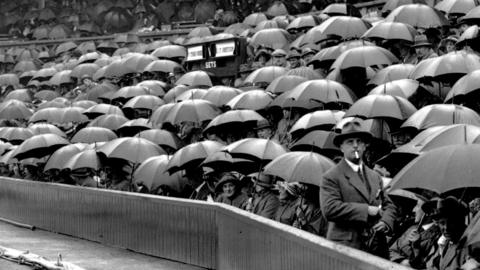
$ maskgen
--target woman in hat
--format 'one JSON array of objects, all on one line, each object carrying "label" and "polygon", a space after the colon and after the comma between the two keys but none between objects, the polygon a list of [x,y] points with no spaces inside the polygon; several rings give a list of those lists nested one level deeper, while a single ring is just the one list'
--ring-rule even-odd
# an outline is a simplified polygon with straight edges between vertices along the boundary
[{"label": "woman in hat", "polygon": [[245,209],[258,215],[268,218],[273,219],[277,210],[280,204],[278,198],[273,190],[273,186],[274,188],[272,176],[263,174],[264,173],[258,173],[251,178],[254,182],[254,189],[253,196],[247,203]]},{"label": "woman in hat", "polygon": [[274,216],[274,220],[275,220],[284,224],[293,225],[296,215],[297,208],[299,207],[299,201],[298,199],[301,195],[301,187],[299,183],[293,182],[295,183],[290,183],[283,181],[278,181],[277,185],[279,192],[278,197],[280,204]]},{"label": "woman in hat", "polygon": [[242,208],[247,203],[248,197],[242,190],[240,186],[240,180],[232,173],[225,173],[218,182],[215,187],[216,191],[220,193],[214,201],[227,204],[234,206],[238,208]]}]

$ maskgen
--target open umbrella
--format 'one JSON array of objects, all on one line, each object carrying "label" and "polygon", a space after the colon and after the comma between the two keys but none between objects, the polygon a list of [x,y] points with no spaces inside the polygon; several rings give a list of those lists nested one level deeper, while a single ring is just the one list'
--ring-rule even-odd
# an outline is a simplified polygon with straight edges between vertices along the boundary
[{"label": "open umbrella", "polygon": [[435,9],[439,10],[447,14],[447,15],[460,16],[464,15],[477,6],[478,6],[478,2],[474,0],[442,0],[435,5]]},{"label": "open umbrella", "polygon": [[338,38],[343,40],[361,37],[371,26],[368,22],[356,17],[344,16],[334,16],[321,23],[321,24],[309,30],[310,34],[313,36],[313,43],[319,43],[326,40],[334,38]]},{"label": "open umbrella", "polygon": [[36,135],[26,140],[20,145],[16,151],[16,153],[13,157],[19,160],[32,157],[39,158],[43,157],[52,153],[57,149],[70,143],[67,140],[57,135],[53,134],[42,134],[40,135]]},{"label": "open umbrella", "polygon": [[233,157],[243,158],[262,163],[268,162],[283,154],[287,152],[285,148],[281,145],[273,140],[254,138],[247,138],[231,143],[222,150],[229,152]]},{"label": "open umbrella", "polygon": [[266,46],[270,47],[274,49],[283,49],[287,50],[290,42],[290,37],[289,33],[285,30],[277,28],[272,28],[268,29],[261,30],[255,33],[250,40],[250,44],[253,46]]},{"label": "open umbrella", "polygon": [[41,90],[36,93],[35,92],[34,98],[41,100],[48,101],[50,101],[60,96],[58,92],[51,90]]},{"label": "open umbrella", "polygon": [[374,44],[370,42],[363,40],[358,40],[354,39],[354,40],[345,41],[335,46],[328,47],[321,50],[311,59],[310,64],[321,66],[324,67],[329,68],[334,61],[344,52],[350,49],[358,47],[369,46],[374,46]]},{"label": "open umbrella", "polygon": [[210,102],[216,106],[219,107],[226,105],[231,99],[238,95],[242,93],[242,91],[238,89],[230,87],[224,86],[214,86],[210,88],[209,88],[207,92],[201,98]]},{"label": "open umbrella", "polygon": [[182,58],[186,58],[187,54],[187,51],[185,47],[178,45],[168,45],[157,48],[150,54],[160,59],[167,59]]},{"label": "open umbrella", "polygon": [[192,71],[185,74],[177,80],[176,85],[181,84],[189,86],[205,86],[209,87],[213,86],[212,82],[208,74],[204,71]]},{"label": "open umbrella", "polygon": [[8,74],[1,74],[0,77],[0,86],[6,86],[10,85],[13,86],[17,86],[19,83],[19,78],[16,74],[12,74],[6,73]]},{"label": "open umbrella", "polygon": [[414,42],[415,35],[417,34],[416,30],[411,26],[407,24],[398,22],[381,22],[376,24],[371,28],[366,31],[362,36],[362,38],[378,39],[389,40],[403,40],[411,42]]},{"label": "open umbrella", "polygon": [[51,124],[45,123],[36,123],[28,126],[29,129],[33,131],[35,135],[46,134],[50,133],[55,134],[61,137],[66,138],[66,134],[57,127]]},{"label": "open umbrella", "polygon": [[75,67],[71,72],[70,76],[79,79],[85,76],[93,77],[93,76],[98,69],[100,69],[100,68],[97,64],[91,63],[84,63]]},{"label": "open umbrella", "polygon": [[124,116],[123,115],[111,114],[105,114],[107,115],[103,115],[99,116],[93,120],[88,124],[88,126],[93,127],[103,127],[112,130],[116,130],[123,124],[129,120]]},{"label": "open umbrella", "polygon": [[250,90],[252,91],[245,92],[238,95],[231,99],[226,105],[232,109],[237,110],[239,109],[254,110],[256,111],[264,109],[271,103],[273,99],[270,94],[262,90]]},{"label": "open umbrella", "polygon": [[90,144],[99,142],[103,142],[110,141],[117,138],[117,135],[111,130],[106,128],[100,127],[86,127],[81,129],[71,138],[71,142],[74,143],[85,143]]},{"label": "open umbrella", "polygon": [[46,171],[53,169],[57,169],[60,170],[64,168],[66,163],[70,158],[76,154],[81,152],[89,147],[87,144],[79,143],[75,143],[58,148],[48,159],[43,170]]},{"label": "open umbrella", "polygon": [[404,5],[413,4],[425,4],[426,6],[426,2],[423,0],[388,0],[384,5],[381,10],[382,14],[387,14],[399,7]]},{"label": "open umbrella", "polygon": [[[78,62],[79,65],[88,63],[92,63],[96,61],[101,58],[107,58],[108,60],[109,56],[108,55],[99,53],[99,52],[94,51],[92,52],[84,53],[83,55],[79,57]],[[98,66],[100,67],[101,66],[97,64],[97,66]]]},{"label": "open umbrella", "polygon": [[143,72],[156,72],[173,73],[173,72],[175,68],[179,68],[182,66],[176,62],[169,60],[164,59],[162,60],[156,60],[149,63],[143,70]]},{"label": "open umbrella", "polygon": [[299,76],[305,78],[309,80],[314,80],[321,79],[323,78],[321,74],[309,67],[303,66],[298,67],[293,69],[291,69],[285,74],[288,75]]},{"label": "open umbrella", "polygon": [[310,113],[308,113],[299,118],[293,125],[289,131],[292,135],[292,137],[298,138],[313,130],[324,130],[329,131],[341,120],[345,113],[342,111],[321,110]]},{"label": "open umbrella", "polygon": [[216,106],[209,102],[205,100],[186,100],[175,104],[169,111],[164,120],[173,124],[178,124],[184,122],[190,122],[201,123],[206,120],[210,120],[217,116],[220,112]]},{"label": "open umbrella", "polygon": [[148,120],[150,119],[142,118],[135,118],[137,119],[130,120],[121,125],[116,131],[119,135],[120,134],[122,137],[133,136],[141,131],[147,130],[152,128],[152,123]]},{"label": "open umbrella", "polygon": [[73,171],[74,170],[85,168],[89,168],[92,169],[96,171],[100,169],[101,167],[101,162],[96,150],[92,149],[86,149],[69,158],[67,162],[64,164],[64,168],[69,169]]},{"label": "open umbrella", "polygon": [[201,142],[190,144],[178,150],[172,157],[169,162],[167,166],[167,171],[171,174],[187,168],[191,168],[196,167],[207,157],[211,154],[216,152],[225,146],[217,142],[213,141],[206,140]]},{"label": "open umbrella", "polygon": [[243,23],[248,25],[252,27],[254,27],[259,23],[263,21],[268,20],[267,16],[263,13],[250,13],[243,21]]},{"label": "open umbrella", "polygon": [[184,146],[184,144],[180,138],[175,134],[166,130],[158,129],[148,129],[150,130],[145,130],[138,133],[136,136],[146,139],[156,144],[165,149],[171,148],[175,151],[179,149]]},{"label": "open umbrella", "polygon": [[267,67],[263,67],[256,70],[249,74],[245,80],[244,83],[250,83],[256,85],[254,84],[265,83],[269,84],[276,78],[286,74],[287,70],[286,69],[282,67],[273,66],[269,66]]},{"label": "open umbrella", "polygon": [[152,114],[150,118],[150,120],[153,124],[154,127],[161,127],[162,124],[166,122],[166,118],[168,115],[170,111],[176,104],[174,103],[169,103],[162,105],[155,110]]},{"label": "open umbrella", "polygon": [[139,53],[133,53],[123,59],[122,61],[127,73],[121,75],[124,75],[130,73],[140,73],[144,71],[145,67],[149,65],[151,63],[156,60],[158,60],[158,58],[152,55],[147,55]]},{"label": "open umbrella", "polygon": [[477,90],[480,90],[480,70],[476,70],[467,74],[461,78],[453,85],[451,89],[448,93],[445,99],[445,103],[453,102],[457,99],[465,98],[465,99],[469,96],[475,97]]},{"label": "open umbrella", "polygon": [[147,87],[145,88],[149,89],[150,93],[156,96],[162,97],[164,96],[166,91],[167,85],[165,82],[156,80],[146,80],[138,83],[137,86]]},{"label": "open umbrella", "polygon": [[449,104],[434,104],[423,107],[413,114],[403,123],[401,127],[412,127],[421,130],[431,127],[440,125],[463,124],[469,124],[477,126],[480,126],[480,116],[474,111],[468,108],[459,105]]},{"label": "open umbrella", "polygon": [[17,89],[12,91],[6,95],[4,101],[12,100],[13,99],[24,102],[30,102],[32,101],[32,97],[28,89]]},{"label": "open umbrella", "polygon": [[84,114],[91,119],[93,119],[101,115],[110,114],[114,114],[124,116],[123,111],[119,107],[114,105],[106,104],[101,103],[93,106],[85,110],[83,113]]},{"label": "open umbrella", "polygon": [[35,135],[35,134],[32,130],[28,128],[18,127],[0,127],[0,138],[1,140],[9,142],[15,145],[17,145],[29,138]]},{"label": "open umbrella", "polygon": [[300,16],[296,18],[292,21],[289,24],[286,29],[288,31],[292,31],[292,30],[296,31],[300,30],[307,29],[317,26],[320,22],[319,18],[313,15],[307,15],[303,16]]},{"label": "open umbrella", "polygon": [[37,80],[40,82],[47,80],[48,80],[58,72],[55,68],[43,68],[35,72],[35,74],[32,79],[33,80]]},{"label": "open umbrella", "polygon": [[55,85],[60,86],[58,85],[69,83],[73,83],[72,79],[71,78],[71,70],[64,70],[58,72],[51,77],[49,81],[51,85]]},{"label": "open umbrella", "polygon": [[289,152],[291,153],[286,153],[276,158],[265,166],[264,173],[267,174],[277,176],[288,182],[300,182],[320,186],[321,178],[319,176],[335,166],[334,162],[328,158],[316,153],[310,152]]},{"label": "open umbrella", "polygon": [[22,73],[28,71],[37,70],[37,68],[34,62],[30,60],[23,60],[25,61],[21,61],[15,64],[13,71],[15,72]]},{"label": "open umbrella", "polygon": [[186,100],[201,99],[207,92],[207,90],[203,89],[190,89],[175,97],[176,98],[172,101],[174,102],[178,102]]},{"label": "open umbrella", "polygon": [[342,53],[332,65],[332,68],[345,69],[353,67],[362,67],[364,68],[372,66],[377,66],[390,65],[394,63],[399,61],[391,52],[383,48],[376,46],[364,46],[350,49]]},{"label": "open umbrella", "polygon": [[368,83],[368,85],[378,85],[386,83],[391,81],[403,79],[407,79],[411,73],[415,68],[415,65],[409,64],[394,64],[396,65],[391,65],[384,68],[380,70],[372,77]]},{"label": "open umbrella", "polygon": [[0,103],[0,119],[22,119],[27,120],[33,115],[32,111],[28,108],[24,102],[16,100],[12,99],[14,100],[10,100]]},{"label": "open umbrella", "polygon": [[259,121],[266,121],[264,117],[252,110],[232,110],[234,111],[229,111],[219,115],[212,119],[208,125],[204,128],[204,132],[207,133],[211,132],[215,130],[227,130],[233,127],[238,127],[242,125],[249,125],[255,127]]},{"label": "open umbrella", "polygon": [[417,91],[420,86],[420,82],[410,79],[401,79],[399,80],[391,81],[384,84],[379,85],[371,90],[367,95],[378,94],[378,95],[385,94],[389,95],[398,96],[407,99],[411,97]]},{"label": "open umbrella", "polygon": [[55,55],[57,55],[57,56],[68,51],[70,51],[76,48],[77,48],[77,46],[74,42],[70,41],[69,41],[62,43],[57,46],[55,50]]},{"label": "open umbrella", "polygon": [[333,142],[334,138],[338,134],[332,131],[320,130],[314,130],[307,133],[303,136],[294,142],[290,148],[291,151],[312,151],[318,153],[327,157],[333,158],[336,156],[341,156],[342,154],[340,150]]},{"label": "open umbrella", "polygon": [[129,100],[128,102],[124,104],[122,108],[125,109],[144,109],[153,110],[162,105],[166,103],[160,98],[156,96],[148,95],[138,95]]},{"label": "open umbrella", "polygon": [[265,91],[270,92],[276,94],[280,94],[292,89],[302,83],[308,80],[307,78],[301,76],[295,75],[283,75],[274,79],[269,85],[266,89]]},{"label": "open umbrella", "polygon": [[144,161],[135,171],[133,178],[134,183],[139,186],[141,185],[147,188],[151,192],[156,191],[159,187],[163,186],[167,186],[175,191],[180,193],[184,188],[187,183],[187,180],[181,176],[179,172],[171,175],[166,172],[167,166],[169,162],[169,157],[166,155],[161,155],[152,157]]},{"label": "open umbrella", "polygon": [[359,11],[358,11],[353,5],[344,3],[331,3],[326,7],[322,10],[321,14],[324,14],[330,16],[344,16],[346,15],[359,17],[360,15]]},{"label": "open umbrella", "polygon": [[418,110],[407,100],[403,98],[396,96],[386,95],[368,95],[360,99],[354,103],[346,113],[344,117],[348,117],[355,116],[365,118],[389,118],[401,120],[405,120]]},{"label": "open umbrella", "polygon": [[113,100],[118,99],[122,99],[127,100],[140,95],[149,95],[150,93],[149,89],[145,88],[147,87],[140,86],[136,85],[138,86],[126,86],[121,88],[112,95],[111,98]]},{"label": "open umbrella", "polygon": [[416,28],[423,28],[425,29],[438,27],[447,26],[449,25],[448,21],[443,14],[439,11],[427,5],[423,4],[406,4],[398,7],[389,14],[385,19],[386,22],[400,22],[408,24]]},{"label": "open umbrella", "polygon": [[135,164],[140,163],[151,157],[161,155],[166,153],[162,148],[155,144],[145,139],[137,137],[128,137],[122,138],[115,139],[106,143],[97,150],[104,154],[109,158],[116,158],[126,160]]},{"label": "open umbrella", "polygon": [[102,101],[98,98],[105,94],[108,93],[116,91],[118,89],[117,86],[113,85],[109,83],[100,83],[102,84],[98,84],[93,87],[87,92],[85,97],[87,100],[91,100],[99,103]]}]

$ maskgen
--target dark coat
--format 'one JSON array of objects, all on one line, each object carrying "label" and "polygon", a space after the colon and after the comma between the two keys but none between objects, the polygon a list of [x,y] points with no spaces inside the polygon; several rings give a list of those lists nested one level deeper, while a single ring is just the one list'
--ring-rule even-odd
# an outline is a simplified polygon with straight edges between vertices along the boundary
[{"label": "dark coat", "polygon": [[214,200],[217,202],[222,203],[237,207],[238,208],[244,208],[248,200],[248,196],[243,192],[238,192],[240,193],[235,194],[233,198],[229,198],[222,193]]},{"label": "dark coat", "polygon": [[273,219],[276,212],[280,204],[279,200],[275,194],[270,191],[266,190],[259,194],[255,194],[255,196],[253,202],[252,212],[255,214],[268,218]]},{"label": "dark coat", "polygon": [[460,269],[461,266],[466,260],[467,251],[461,246],[457,244],[449,243],[449,244],[443,254],[443,256],[437,252],[437,255],[430,260],[427,264],[427,269],[432,270],[455,270]]},{"label": "dark coat", "polygon": [[[386,223],[392,231],[396,213],[396,209],[393,203],[383,191],[383,185],[381,177],[374,171],[364,165],[364,172],[366,179],[370,185],[370,193],[357,173],[342,159],[339,163],[324,174],[320,188],[320,204],[322,212],[329,223],[326,238],[355,248],[366,250],[365,241],[365,235],[375,223],[380,220]],[[383,213],[379,220],[373,220],[368,214],[368,206],[376,206],[382,205]]]},{"label": "dark coat", "polygon": [[434,223],[431,227],[426,230],[421,231],[419,234],[419,239],[415,242],[410,242],[407,238],[411,231],[417,229],[417,225],[412,226],[402,235],[394,242],[390,248],[390,259],[391,261],[399,263],[406,259],[408,260],[411,267],[417,269],[424,269],[427,262],[430,258],[429,254],[433,254],[432,250],[437,250],[437,241],[441,234],[440,227]]},{"label": "dark coat", "polygon": [[280,201],[280,203],[274,216],[274,220],[275,220],[284,224],[291,225],[293,225],[296,216],[296,212],[299,205],[299,201],[297,199],[293,199],[293,200],[284,201]]}]

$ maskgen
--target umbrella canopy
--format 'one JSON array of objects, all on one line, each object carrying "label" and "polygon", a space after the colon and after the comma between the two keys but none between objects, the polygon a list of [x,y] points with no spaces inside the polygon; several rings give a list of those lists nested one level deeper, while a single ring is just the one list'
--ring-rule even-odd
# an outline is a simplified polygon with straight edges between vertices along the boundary
[{"label": "umbrella canopy", "polygon": [[77,66],[71,71],[70,76],[79,79],[83,77],[83,76],[87,76],[93,78],[93,76],[100,68],[101,67],[96,64],[92,63],[84,63]]},{"label": "umbrella canopy", "polygon": [[167,171],[171,174],[187,168],[191,168],[196,167],[207,157],[212,154],[220,150],[220,149],[225,146],[217,142],[213,141],[206,140],[201,142],[190,144],[178,150],[172,157],[169,162],[167,166]]},{"label": "umbrella canopy", "polygon": [[312,184],[320,187],[321,178],[317,177],[336,165],[334,162],[328,158],[316,153],[310,152],[289,152],[291,153],[286,153],[276,158],[265,166],[264,173],[267,174],[277,176],[288,182],[298,182]]},{"label": "umbrella canopy", "polygon": [[387,14],[399,7],[404,5],[415,4],[422,4],[426,5],[426,2],[423,0],[388,0],[384,5],[381,11],[383,14]]},{"label": "umbrella canopy", "polygon": [[137,137],[128,137],[122,138],[115,139],[106,143],[97,150],[104,154],[109,158],[116,158],[126,160],[135,164],[140,163],[151,157],[161,155],[166,153],[162,148],[155,144],[145,139]]},{"label": "umbrella canopy", "polygon": [[32,101],[32,97],[28,89],[17,89],[12,91],[6,95],[4,101],[12,100],[13,99],[24,102],[30,102]]},{"label": "umbrella canopy", "polygon": [[16,153],[13,157],[19,160],[33,157],[36,158],[40,158],[50,154],[62,146],[69,144],[67,140],[57,135],[53,134],[43,134],[39,135],[36,135],[26,140],[16,149]]},{"label": "umbrella canopy", "polygon": [[58,148],[48,159],[43,170],[46,171],[53,169],[57,169],[60,170],[64,168],[66,163],[70,158],[76,154],[81,152],[89,147],[87,144],[79,143],[75,143]]},{"label": "umbrella canopy", "polygon": [[346,41],[339,44],[335,46],[328,47],[321,50],[314,56],[310,62],[312,64],[322,66],[329,68],[334,61],[344,52],[352,48],[367,46],[374,46],[374,44],[370,42],[363,40],[349,40],[351,41]]},{"label": "umbrella canopy", "polygon": [[101,115],[112,114],[121,115],[119,116],[124,116],[123,112],[119,107],[114,105],[106,104],[101,103],[93,106],[85,110],[83,113],[84,114],[91,119],[95,118]]},{"label": "umbrella canopy", "polygon": [[35,135],[52,133],[64,138],[66,137],[66,134],[57,127],[51,124],[45,123],[36,123],[28,126],[29,129],[33,131]]},{"label": "umbrella canopy", "polygon": [[150,93],[156,96],[162,97],[164,96],[166,91],[167,85],[165,82],[156,80],[146,80],[138,83],[137,86],[147,87],[145,88],[149,89]]},{"label": "umbrella canopy", "polygon": [[224,113],[217,116],[204,128],[204,132],[207,133],[211,132],[215,130],[221,130],[223,129],[228,130],[228,128],[237,127],[242,124],[249,124],[254,127],[256,126],[259,121],[266,121],[266,119],[256,112],[252,110],[235,110],[229,111]]},{"label": "umbrella canopy", "polygon": [[313,37],[313,43],[319,43],[326,40],[334,38],[338,38],[343,40],[361,37],[371,26],[368,22],[356,17],[344,16],[334,16],[321,23],[320,25],[308,30]]},{"label": "umbrella canopy", "polygon": [[[334,3],[330,4],[322,10],[321,14],[324,14],[330,16],[338,16],[347,15],[350,13],[360,13],[357,11],[355,7],[350,4],[340,3]],[[357,15],[352,15],[355,16]]]},{"label": "umbrella canopy", "polygon": [[33,114],[33,112],[28,108],[24,102],[13,99],[14,100],[8,100],[4,102],[0,103],[0,119],[21,119],[28,120]]},{"label": "umbrella canopy", "polygon": [[289,131],[292,135],[292,137],[298,138],[313,130],[317,130],[317,129],[329,131],[342,119],[345,113],[342,111],[321,110],[305,114],[296,121]]},{"label": "umbrella canopy", "polygon": [[23,60],[25,61],[21,61],[15,64],[13,71],[18,73],[22,73],[28,71],[37,70],[37,68],[34,62],[30,60]]},{"label": "umbrella canopy", "polygon": [[156,96],[148,95],[138,95],[129,100],[122,108],[125,109],[144,109],[153,110],[162,105],[166,103],[160,98]]},{"label": "umbrella canopy", "polygon": [[92,169],[96,171],[100,169],[101,167],[101,162],[96,150],[92,149],[86,149],[74,155],[70,158],[68,160],[64,165],[64,168],[69,169],[73,171],[74,170],[86,168]]},{"label": "umbrella canopy", "polygon": [[354,103],[346,113],[344,117],[348,117],[355,116],[365,118],[391,118],[401,120],[405,120],[417,111],[414,105],[413,105],[407,100],[403,98],[397,96],[385,95],[367,95]]},{"label": "umbrella canopy", "polygon": [[210,102],[216,106],[219,107],[226,105],[231,99],[238,95],[242,93],[242,91],[238,89],[230,87],[224,86],[214,86],[210,88],[209,88],[207,92],[201,98]]},{"label": "umbrella canopy", "polygon": [[133,178],[134,183],[139,186],[141,185],[147,188],[151,192],[156,191],[159,187],[163,186],[167,186],[177,192],[182,192],[187,182],[186,178],[181,177],[181,173],[176,173],[171,175],[166,172],[167,166],[169,162],[169,157],[166,155],[161,155],[159,156],[151,157],[140,164],[140,165],[135,171]]},{"label": "umbrella canopy", "polygon": [[261,30],[254,34],[249,42],[253,46],[266,46],[270,47],[274,49],[282,49],[287,50],[290,42],[290,35],[286,30],[277,28],[272,28],[268,29]]},{"label": "umbrella canopy", "polygon": [[130,120],[121,125],[116,131],[118,133],[123,137],[129,136],[133,136],[139,132],[142,131],[147,130],[152,128],[152,124],[153,123],[149,122],[149,119],[143,118],[135,118],[137,119]]},{"label": "umbrella canopy", "polygon": [[398,22],[381,22],[376,24],[371,28],[366,31],[362,36],[362,38],[380,39],[387,40],[406,40],[404,41],[414,42],[414,39],[417,32],[413,27],[407,24]]},{"label": "umbrella canopy", "polygon": [[[108,60],[109,56],[108,55],[99,53],[95,51],[93,52],[86,53],[79,57],[78,62],[79,65],[87,63],[92,63],[96,61],[101,58],[107,58]],[[99,66],[98,63],[97,66]]]},{"label": "umbrella canopy", "polygon": [[56,85],[58,86],[62,84],[73,83],[72,79],[71,78],[71,70],[65,70],[57,72],[55,75],[54,75],[51,77],[49,81],[51,85]]},{"label": "umbrella canopy", "polygon": [[40,82],[47,80],[48,80],[58,72],[55,68],[43,68],[35,72],[35,74],[32,79],[33,80],[37,80]]},{"label": "umbrella canopy", "polygon": [[305,78],[309,80],[313,80],[322,79],[323,77],[316,71],[310,68],[305,66],[301,66],[290,70],[286,73],[286,75],[290,75],[299,76]]},{"label": "umbrella canopy", "polygon": [[332,142],[337,134],[339,134],[332,131],[320,130],[314,130],[307,133],[303,136],[296,140],[290,148],[291,151],[312,151],[328,157],[334,158],[336,156],[342,155],[340,149]]},{"label": "umbrella canopy", "polygon": [[252,27],[254,27],[259,23],[263,21],[268,20],[267,16],[263,13],[250,13],[243,21],[243,23],[248,25]]},{"label": "umbrella canopy", "polygon": [[165,60],[157,60],[153,61],[146,66],[143,70],[145,72],[156,72],[173,73],[173,72],[175,68],[179,68],[182,66],[176,62],[169,60],[163,59]]},{"label": "umbrella canopy", "polygon": [[186,91],[177,96],[173,101],[174,102],[178,102],[186,100],[201,99],[207,92],[207,90],[203,89],[190,89]]},{"label": "umbrella canopy", "polygon": [[408,24],[416,28],[423,28],[425,29],[438,27],[447,26],[449,25],[448,21],[444,15],[439,11],[427,5],[423,4],[406,4],[398,7],[389,14],[385,19],[386,22],[399,22]]},{"label": "umbrella canopy", "polygon": [[467,73],[480,69],[480,57],[475,54],[458,51],[456,51],[434,58],[430,61],[422,61],[424,65],[420,63],[413,71],[409,77],[413,79],[431,78],[437,80],[446,80],[454,82]]},{"label": "umbrella canopy", "polygon": [[221,113],[216,106],[209,102],[205,100],[186,100],[175,104],[169,111],[164,120],[173,124],[178,124],[184,122],[190,122],[201,123],[206,120],[211,120],[216,116]]},{"label": "umbrella canopy", "polygon": [[469,95],[476,95],[478,90],[480,90],[480,70],[476,70],[467,74],[461,78],[453,85],[451,89],[448,93],[445,99],[445,103],[453,102],[455,98],[460,97],[465,97]]},{"label": "umbrella canopy", "polygon": [[461,20],[459,20],[463,23],[473,24],[477,22],[480,18],[480,7],[477,6],[469,11],[465,16],[461,17]]},{"label": "umbrella canopy", "polygon": [[150,121],[153,123],[154,127],[158,127],[162,125],[162,124],[166,122],[166,118],[171,109],[177,104],[174,103],[170,103],[162,105],[153,112],[150,118]]},{"label": "umbrella canopy", "polygon": [[9,86],[9,85],[13,86],[17,86],[19,83],[19,79],[17,75],[15,74],[1,74],[0,77],[0,86]]},{"label": "umbrella canopy", "polygon": [[90,144],[99,142],[103,142],[110,141],[117,138],[117,135],[111,130],[106,128],[100,127],[86,127],[81,129],[71,138],[71,142],[74,143],[85,143]]},{"label": "umbrella canopy", "polygon": [[412,127],[421,130],[431,127],[436,126],[442,125],[461,124],[469,124],[477,126],[480,126],[480,116],[474,111],[468,108],[459,105],[449,104],[434,104],[423,107],[413,114],[403,123],[401,127]]},{"label": "umbrella canopy", "polygon": [[231,99],[226,105],[232,109],[237,110],[241,109],[252,110],[258,111],[266,108],[271,103],[273,99],[271,95],[266,92],[262,90],[250,90],[252,91],[245,92],[238,95]]},{"label": "umbrella canopy", "polygon": [[76,48],[77,48],[77,46],[74,42],[70,41],[69,41],[59,44],[55,50],[55,55],[58,56],[63,53],[70,51]]},{"label": "umbrella canopy", "polygon": [[439,10],[449,15],[464,15],[477,6],[478,6],[478,2],[475,0],[443,0],[441,1],[435,5],[435,9]]},{"label": "umbrella canopy", "polygon": [[285,68],[276,66],[270,66],[266,67],[263,67],[256,70],[249,74],[245,80],[244,83],[250,83],[255,85],[256,84],[265,83],[269,84],[275,79],[287,73],[287,71]]},{"label": "umbrella canopy", "polygon": [[18,127],[0,127],[0,139],[4,141],[11,142],[11,143],[16,145],[35,135],[35,134],[32,130],[28,128]]},{"label": "umbrella canopy", "polygon": [[476,188],[480,187],[478,180],[480,167],[476,162],[480,156],[480,145],[474,144],[463,144],[461,145],[451,145],[438,148],[425,153],[413,160],[408,164],[396,175],[392,181],[392,190],[399,189],[423,189],[433,191],[440,194],[455,190],[475,187]]},{"label": "umbrella canopy", "polygon": [[133,53],[126,57],[122,60],[123,64],[126,69],[125,72],[128,72],[125,74],[132,73],[139,73],[143,72],[146,67],[151,63],[156,60],[158,60],[158,58],[152,55],[147,55],[139,53]]},{"label": "umbrella canopy", "polygon": [[113,85],[109,83],[102,83],[96,85],[89,90],[86,94],[85,99],[94,101],[98,103],[102,101],[98,98],[105,94],[108,93],[118,90],[117,86]]},{"label": "umbrella canopy", "polygon": [[157,48],[150,54],[160,59],[185,58],[186,58],[187,54],[187,51],[185,47],[178,45],[168,45]]},{"label": "umbrella canopy", "polygon": [[320,79],[322,80],[310,80],[300,84],[291,90],[284,93],[276,99],[275,105],[279,105],[284,108],[295,107],[310,109],[321,107],[326,104],[333,103],[343,103],[351,105],[355,102],[356,98],[355,94],[343,84],[330,80]]},{"label": "umbrella canopy", "polygon": [[410,78],[409,77],[409,76],[415,68],[415,65],[409,64],[397,64],[389,66],[388,66],[384,68],[379,71],[372,77],[368,83],[368,85],[378,85],[386,83],[391,81]]},{"label": "umbrella canopy", "polygon": [[137,86],[126,86],[121,88],[111,96],[112,101],[113,100],[118,99],[130,99],[137,96],[142,95],[149,95],[150,93],[149,89],[145,87],[136,85]]},{"label": "umbrella canopy", "polygon": [[362,67],[364,68],[372,66],[377,66],[390,65],[394,63],[399,61],[391,52],[383,48],[375,46],[364,46],[350,49],[342,53],[332,65],[332,68],[345,69],[353,67]]},{"label": "umbrella canopy", "polygon": [[177,80],[176,84],[182,84],[188,86],[203,86],[212,87],[213,85],[211,80],[208,74],[204,71],[192,71],[185,74]]},{"label": "umbrella canopy", "polygon": [[273,140],[254,138],[247,138],[232,143],[224,148],[223,150],[229,153],[234,157],[243,158],[262,163],[270,161],[283,154],[287,152],[285,148],[281,145]]},{"label": "umbrella canopy", "polygon": [[417,81],[410,79],[402,79],[393,81],[383,84],[379,85],[371,90],[368,94],[369,95],[375,94],[378,95],[384,94],[388,95],[397,96],[407,99],[411,97],[418,89],[421,84]]},{"label": "umbrella canopy", "polygon": [[184,146],[184,144],[180,138],[175,134],[166,130],[158,129],[148,129],[150,130],[145,130],[138,133],[136,136],[146,139],[156,144],[165,149],[171,148],[175,151],[179,149]]},{"label": "umbrella canopy", "polygon": [[308,80],[307,78],[301,76],[295,75],[283,75],[274,79],[269,85],[266,89],[267,92],[270,92],[276,94],[280,94],[292,89],[302,83]]},{"label": "umbrella canopy", "polygon": [[35,92],[34,98],[37,99],[46,101],[50,101],[60,96],[58,92],[51,90],[42,90],[36,93]]},{"label": "umbrella canopy", "polygon": [[107,115],[103,115],[99,116],[93,120],[87,125],[90,127],[103,127],[112,130],[116,130],[128,120],[125,116],[121,115],[113,114],[105,114]]},{"label": "umbrella canopy", "polygon": [[304,15],[306,16],[301,16],[296,18],[292,21],[289,24],[286,28],[287,31],[291,31],[294,30],[296,31],[311,28],[316,26],[320,23],[320,19],[317,17],[313,15]]}]

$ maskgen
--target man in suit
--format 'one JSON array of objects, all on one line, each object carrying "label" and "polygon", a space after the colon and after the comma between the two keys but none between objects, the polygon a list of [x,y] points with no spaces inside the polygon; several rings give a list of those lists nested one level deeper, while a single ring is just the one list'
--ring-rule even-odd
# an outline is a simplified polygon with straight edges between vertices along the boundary
[{"label": "man in suit", "polygon": [[[323,213],[328,222],[327,239],[352,247],[366,251],[387,258],[389,253],[386,244],[385,234],[392,231],[396,212],[395,206],[384,192],[381,176],[363,164],[362,157],[372,135],[364,129],[362,120],[354,119],[343,126],[341,133],[334,138],[334,144],[340,148],[344,156],[338,164],[324,174],[320,188],[320,205]],[[386,245],[379,249],[379,245]],[[377,243],[372,246],[372,242]]]}]

